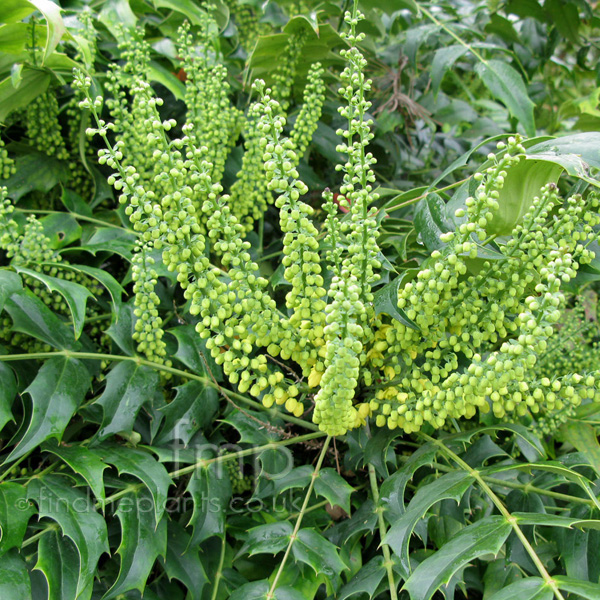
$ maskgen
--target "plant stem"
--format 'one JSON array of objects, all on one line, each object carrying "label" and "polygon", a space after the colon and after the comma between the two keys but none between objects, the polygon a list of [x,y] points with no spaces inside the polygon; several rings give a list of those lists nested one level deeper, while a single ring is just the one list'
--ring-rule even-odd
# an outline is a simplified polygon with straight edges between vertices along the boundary
[{"label": "plant stem", "polygon": [[470,466],[451,450],[445,446],[442,442],[423,433],[419,433],[423,438],[439,447],[441,451],[445,454],[473,477],[488,496],[509,524],[521,542],[547,585],[553,592],[557,600],[565,600],[557,585],[548,572],[537,554],[527,538],[519,526],[517,520],[506,508],[500,499],[485,481],[478,471]]},{"label": "plant stem", "polygon": [[[86,221],[107,227],[119,229],[125,231],[129,233],[134,233],[134,231],[118,225],[108,222],[83,215],[77,213],[69,212],[70,215],[77,219]],[[66,214],[62,211],[29,209],[16,208],[16,210],[23,213],[44,214]],[[76,250],[79,248],[75,247],[72,249]]]},{"label": "plant stem", "polygon": [[375,505],[375,511],[377,514],[380,538],[380,544],[382,548],[382,552],[384,557],[384,563],[387,573],[391,600],[398,600],[397,589],[394,577],[393,567],[394,563],[391,557],[389,546],[383,541],[387,532],[383,514],[383,508],[379,504],[379,493],[375,469],[370,462],[368,468],[372,494]]},{"label": "plant stem", "polygon": [[[99,353],[91,353],[66,350],[43,352],[27,354],[0,355],[0,361],[8,362],[12,361],[50,358],[56,356],[62,356],[87,360],[100,360],[131,361],[160,371],[164,371],[182,377],[198,381],[209,387],[219,389],[219,385],[208,377],[196,375],[182,370],[147,360],[143,358]],[[282,412],[274,408],[267,409],[260,403],[238,393],[227,390],[227,394],[251,407],[264,411],[273,416],[316,432],[320,430],[315,424]]]},{"label": "plant stem", "polygon": [[218,567],[215,575],[212,593],[211,596],[211,600],[216,600],[218,592],[220,581],[222,577],[222,571],[224,562],[226,546],[226,535],[224,531],[222,545]]},{"label": "plant stem", "polygon": [[461,185],[470,178],[465,178],[465,179],[455,182],[444,187],[433,190],[429,190],[425,193],[404,202],[395,206],[385,206],[386,213],[389,213],[399,209],[416,203],[428,195],[433,192],[437,193],[447,191],[455,188]]},{"label": "plant stem", "polygon": [[286,563],[299,530],[310,499],[315,482],[318,476],[332,436],[328,435],[323,445],[314,471],[302,506],[283,558],[269,591],[266,596],[266,600],[272,600],[279,580],[283,572]]},{"label": "plant stem", "polygon": [[2,482],[8,475],[12,469],[17,468],[19,464],[20,464],[29,457],[29,456],[33,451],[33,449],[32,449],[20,458],[4,472],[0,475],[0,482]]}]

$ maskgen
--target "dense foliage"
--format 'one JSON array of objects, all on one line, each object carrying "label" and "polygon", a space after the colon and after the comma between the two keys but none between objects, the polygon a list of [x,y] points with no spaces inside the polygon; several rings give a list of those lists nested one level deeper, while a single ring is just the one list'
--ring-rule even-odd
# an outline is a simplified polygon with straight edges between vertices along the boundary
[{"label": "dense foliage", "polygon": [[134,0],[5,0],[0,7],[0,599],[284,600],[346,598],[579,600],[600,598],[600,447],[596,433],[600,404],[598,281],[600,277],[600,132],[597,8],[576,0],[421,3],[410,0],[373,2]]}]

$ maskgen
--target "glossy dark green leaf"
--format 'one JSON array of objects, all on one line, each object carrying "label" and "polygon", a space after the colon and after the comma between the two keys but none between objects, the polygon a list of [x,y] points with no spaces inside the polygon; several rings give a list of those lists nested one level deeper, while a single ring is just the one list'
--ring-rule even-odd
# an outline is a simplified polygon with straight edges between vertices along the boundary
[{"label": "glossy dark green leaf", "polygon": [[531,525],[546,526],[568,528],[593,529],[600,530],[600,520],[588,519],[579,519],[565,516],[542,513],[520,512],[513,512],[512,515],[520,525]]},{"label": "glossy dark green leaf", "polygon": [[600,475],[600,445],[594,427],[586,423],[571,421],[561,427],[560,432],[564,440],[572,445],[585,456],[598,475]]},{"label": "glossy dark green leaf", "polygon": [[206,387],[200,382],[193,380],[175,388],[177,393],[174,399],[160,411],[164,414],[164,420],[158,435],[153,443],[160,445],[177,439],[187,446],[194,435],[212,423],[219,404],[219,396],[217,390],[211,387]]},{"label": "glossy dark green leaf", "polygon": [[76,248],[78,250],[84,250],[95,255],[99,252],[107,252],[117,254],[130,261],[132,256],[136,238],[136,235],[132,232],[112,227],[99,227],[92,237],[83,245]]},{"label": "glossy dark green leaf", "polygon": [[40,221],[44,229],[44,234],[50,239],[50,247],[53,249],[60,249],[71,244],[79,239],[82,233],[82,229],[77,220],[72,215],[63,212],[46,215]]},{"label": "glossy dark green leaf", "polygon": [[292,469],[286,474],[273,481],[273,494],[278,495],[290,489],[301,488],[306,489],[310,483],[314,469],[313,465],[302,465]]},{"label": "glossy dark green leaf", "polygon": [[407,274],[405,273],[396,278],[375,292],[373,301],[376,314],[386,314],[411,329],[418,330],[417,326],[408,318],[403,310],[398,307],[398,292],[400,287],[407,279]]},{"label": "glossy dark green leaf", "polygon": [[195,470],[188,484],[187,491],[192,498],[194,509],[189,523],[193,528],[193,534],[190,544],[194,546],[213,536],[223,536],[225,531],[225,512],[231,496],[231,483],[225,466],[212,462],[208,467],[200,467]]},{"label": "glossy dark green leaf", "polygon": [[463,529],[439,550],[420,564],[406,582],[403,589],[409,592],[411,600],[429,600],[441,586],[448,583],[456,572],[478,557],[491,554],[495,555],[499,552],[512,529],[510,525],[503,516],[491,516],[483,519]]},{"label": "glossy dark green leaf", "polygon": [[177,339],[178,345],[177,351],[174,356],[195,373],[201,375],[206,375],[207,367],[216,381],[222,381],[223,377],[222,368],[215,363],[209,351],[206,350],[205,342],[195,330],[194,325],[185,325],[168,330]]},{"label": "glossy dark green leaf", "polygon": [[493,217],[488,223],[486,230],[487,234],[506,235],[511,233],[515,225],[520,222],[523,216],[529,209],[535,196],[539,196],[541,188],[548,183],[556,183],[562,171],[561,166],[541,160],[533,160],[523,159],[518,163],[508,168],[503,187],[500,191],[498,199],[499,207],[494,213]]},{"label": "glossy dark green leaf", "polygon": [[[270,588],[270,583],[265,580],[249,583],[238,588],[229,596],[229,600],[271,600],[268,596]],[[273,600],[306,600],[306,597],[296,590],[288,586],[278,586],[273,597]]]},{"label": "glossy dark green leaf", "polygon": [[1,269],[0,272],[0,313],[3,309],[6,301],[12,294],[22,290],[22,282],[20,277],[12,271]]},{"label": "glossy dark green leaf", "polygon": [[68,479],[55,475],[46,475],[41,478],[32,479],[28,486],[28,497],[36,503],[41,517],[47,517],[57,522],[65,536],[72,540],[79,555],[77,586],[78,593],[82,593],[90,584],[93,579],[98,561],[102,554],[109,551],[106,523],[103,517],[96,511],[89,498],[85,493],[73,487]]},{"label": "glossy dark green leaf", "polygon": [[368,594],[369,598],[374,597],[376,591],[384,577],[386,577],[386,569],[384,565],[384,560],[382,556],[376,556],[360,569],[356,575],[346,584],[340,589],[339,594],[335,597],[339,600],[345,600],[357,594]]},{"label": "glossy dark green leaf", "polygon": [[124,361],[119,363],[111,370],[106,379],[106,387],[102,395],[95,403],[103,408],[103,418],[101,427],[97,435],[100,440],[121,432],[131,432],[138,413],[142,406],[150,401],[159,383],[159,377],[156,371],[148,367],[140,365],[132,361]]},{"label": "glossy dark green leaf", "polygon": [[0,556],[0,598],[8,600],[32,600],[30,579],[26,563],[17,551],[15,550]]},{"label": "glossy dark green leaf", "polygon": [[49,443],[44,445],[43,450],[51,453],[57,456],[61,459],[75,472],[83,477],[98,500],[102,503],[105,498],[105,494],[103,478],[103,472],[108,466],[97,456],[95,452],[84,446],[69,446],[62,444],[55,444]]},{"label": "glossy dark green leaf", "polygon": [[49,590],[48,600],[71,600],[80,598],[84,600],[90,597],[91,593],[92,581],[90,580],[87,589],[83,590],[78,594],[79,557],[76,547],[68,537],[62,536],[57,529],[53,529],[43,535],[38,544],[38,558],[35,568],[43,573],[47,581]]},{"label": "glossy dark green leaf", "polygon": [[64,298],[70,310],[75,333],[75,339],[79,338],[82,332],[85,321],[87,298],[95,296],[85,287],[74,282],[50,276],[34,270],[16,266],[18,272],[40,281],[52,292],[56,292]]},{"label": "glossy dark green leaf", "polygon": [[[16,171],[4,184],[7,188],[9,197],[16,202],[21,198],[32,191],[46,193],[53,189],[59,183],[65,181],[67,177],[67,171],[64,164],[59,161],[44,154],[33,153],[18,157],[15,162]],[[0,113],[2,109],[2,100],[0,100]],[[0,83],[0,91],[4,84]],[[19,89],[26,84],[22,83]],[[31,72],[26,70],[26,74]]]},{"label": "glossy dark green leaf", "polygon": [[17,393],[17,387],[15,377],[11,368],[5,362],[0,362],[0,432],[7,422],[14,420],[12,412],[12,406]]},{"label": "glossy dark green leaf", "polygon": [[446,218],[446,204],[442,198],[436,193],[430,193],[418,203],[415,213],[414,224],[417,232],[420,236],[427,249],[431,251],[444,247],[446,245],[440,239],[443,234],[454,229],[452,225]]},{"label": "glossy dark green leaf", "polygon": [[405,511],[404,497],[407,484],[412,478],[415,473],[420,467],[428,465],[434,462],[438,448],[432,444],[425,444],[417,449],[408,459],[401,468],[383,482],[380,488],[380,502],[384,509],[384,515],[390,524],[398,520]]},{"label": "glossy dark green leaf", "polygon": [[89,372],[80,360],[58,356],[47,360],[42,366],[33,382],[25,391],[31,397],[32,407],[31,419],[24,433],[7,459],[9,461],[19,458],[50,438],[55,438],[60,441],[67,425],[84,399],[91,382],[91,378]]},{"label": "glossy dark green leaf", "polygon": [[173,483],[164,466],[148,453],[138,449],[128,447],[112,446],[106,444],[90,449],[94,454],[105,462],[116,467],[120,475],[126,473],[132,475],[141,481],[152,495],[156,512],[155,516],[157,522],[162,519],[167,501],[168,489]]},{"label": "glossy dark green leaf", "polygon": [[344,509],[346,513],[350,513],[350,495],[354,492],[354,488],[347,483],[344,478],[339,475],[335,469],[327,467],[321,469],[316,479],[314,488],[316,494],[327,499],[332,506],[338,506]]},{"label": "glossy dark green leaf", "polygon": [[514,600],[517,598],[520,600],[552,600],[554,595],[551,589],[547,587],[543,579],[539,577],[530,577],[517,581],[513,583],[489,597],[489,600]]},{"label": "glossy dark green leaf", "polygon": [[288,545],[293,529],[292,525],[287,521],[281,521],[255,527],[249,530],[243,547],[239,553],[247,553],[251,556],[265,553],[274,555],[284,550]]},{"label": "glossy dark green leaf", "polygon": [[327,531],[327,538],[336,545],[340,547],[347,543],[351,538],[373,532],[377,523],[377,514],[375,510],[375,506],[372,500],[367,499],[353,512],[350,518],[339,521],[334,528]]},{"label": "glossy dark green leaf", "polygon": [[165,570],[169,579],[176,579],[182,582],[187,588],[190,600],[200,600],[204,588],[209,582],[202,564],[200,552],[197,547],[189,548],[190,536],[181,525],[174,521],[169,521],[167,529],[167,550],[165,564]]},{"label": "glossy dark green leaf", "polygon": [[544,10],[549,16],[551,21],[556,27],[562,36],[573,43],[579,42],[579,29],[581,24],[578,7],[572,2],[565,2],[561,0],[546,0],[544,3]]},{"label": "glossy dark green leaf", "polygon": [[111,337],[114,341],[125,354],[129,356],[136,356],[136,343],[132,336],[135,330],[134,326],[133,303],[130,301],[125,304],[121,304],[116,307],[115,314],[116,319],[106,330],[106,334]]},{"label": "glossy dark green leaf", "polygon": [[25,534],[30,517],[36,512],[34,506],[27,500],[27,490],[25,486],[16,483],[4,481],[0,485],[0,556],[4,554],[12,548],[20,548],[22,542]]},{"label": "glossy dark green leaf", "polygon": [[330,580],[340,575],[342,571],[347,568],[343,561],[340,559],[337,548],[314,529],[302,529],[298,532],[296,541],[292,547],[292,554],[296,560],[306,564],[314,570],[316,575],[323,574]]},{"label": "glossy dark green leaf", "polygon": [[81,347],[74,336],[73,332],[65,322],[61,320],[40,300],[28,289],[12,294],[5,304],[5,309],[9,314],[13,322],[13,330],[21,332],[40,340],[53,347],[60,349],[77,350]]},{"label": "glossy dark green leaf", "polygon": [[121,295],[125,294],[125,290],[113,276],[105,270],[92,267],[86,265],[61,263],[43,263],[60,268],[67,269],[82,273],[98,281],[109,293],[117,309],[121,301]]},{"label": "glossy dark green leaf", "polygon": [[526,86],[520,74],[509,63],[496,59],[491,59],[485,62],[481,62],[476,65],[475,70],[493,96],[505,104],[512,116],[516,118],[524,128],[527,135],[531,137],[535,135],[536,131],[533,111],[534,105],[528,95]]},{"label": "glossy dark green leaf", "polygon": [[577,595],[588,600],[598,600],[600,597],[600,584],[594,582],[578,580],[571,577],[560,575],[553,577],[561,590]]},{"label": "glossy dark green leaf", "polygon": [[440,48],[436,51],[431,64],[431,74],[432,90],[434,94],[434,97],[437,97],[442,80],[445,74],[459,58],[466,54],[468,48],[458,44]]},{"label": "glossy dark green leaf", "polygon": [[[252,411],[246,411],[236,410],[222,420],[236,429],[240,436],[240,442],[245,443],[259,445],[264,445],[279,439],[279,434],[268,428],[269,420],[264,414]],[[257,420],[265,423],[265,427],[261,427]]]},{"label": "glossy dark green leaf", "polygon": [[419,520],[423,518],[431,506],[441,500],[452,499],[459,502],[463,495],[471,485],[473,481],[470,474],[456,471],[445,474],[427,485],[420,487],[408,505],[405,512],[392,526],[388,531],[384,541],[390,546],[399,559],[403,571],[408,575],[410,568],[408,549],[410,537]]},{"label": "glossy dark green leaf", "polygon": [[[45,92],[51,82],[51,78],[49,74],[41,70],[23,69],[20,85],[15,89],[10,75],[0,82],[0,122],[4,122],[9,115],[16,110],[24,107],[39,95]],[[36,185],[35,178],[31,179],[31,185]],[[9,194],[11,198],[16,199],[10,192]],[[27,192],[23,192],[19,194],[22,195]]]},{"label": "glossy dark green leaf", "polygon": [[136,589],[143,593],[150,573],[158,556],[165,557],[167,549],[167,526],[166,518],[157,523],[155,519],[156,508],[151,494],[144,486],[135,489],[120,499],[116,514],[121,524],[121,542],[117,551],[121,559],[119,574],[117,579],[108,592],[103,596],[103,600],[108,600],[116,598],[128,591]]}]

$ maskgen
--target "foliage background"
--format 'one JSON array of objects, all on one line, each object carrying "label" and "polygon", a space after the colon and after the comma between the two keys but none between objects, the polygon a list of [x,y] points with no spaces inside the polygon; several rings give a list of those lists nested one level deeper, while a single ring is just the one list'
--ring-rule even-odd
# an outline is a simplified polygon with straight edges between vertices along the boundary
[{"label": "foliage background", "polygon": [[[0,9],[0,71],[1,173],[21,232],[32,214],[38,216],[16,261],[4,251],[0,273],[0,461],[0,598],[71,599],[79,598],[264,599],[277,576],[276,598],[465,598],[502,599],[600,598],[597,405],[589,402],[546,430],[523,420],[508,422],[489,415],[410,435],[368,424],[323,447],[324,436],[305,414],[297,418],[275,407],[267,409],[229,384],[199,337],[172,274],[156,259],[158,306],[171,365],[143,357],[136,348],[132,260],[136,236],[106,179],[110,171],[96,163],[97,140],[88,141],[89,112],[77,110],[72,71],[75,66],[93,74],[93,95],[106,93],[108,65],[121,60],[121,27],[137,29],[151,47],[149,81],[163,100],[162,117],[185,121],[185,74],[173,43],[183,19],[200,29],[204,6],[191,0],[112,0],[54,3],[49,0],[5,0]],[[566,170],[559,183],[562,192],[583,191],[600,168],[598,9],[586,1],[548,0],[426,3],[361,1],[367,74],[373,79],[373,141],[382,219],[380,245],[385,259],[377,312],[393,312],[402,274],[422,263],[433,250],[428,242],[453,225],[446,204],[509,133],[526,135],[532,154],[553,136],[587,134],[555,152]],[[309,39],[296,67],[290,103],[290,123],[298,116],[309,65],[318,59],[326,69],[327,94],[317,128],[299,169],[318,217],[323,220],[321,191],[339,189],[338,106],[342,17],[346,4],[284,1],[276,2],[215,3],[211,10],[220,29],[216,49],[227,69],[233,107],[247,111],[251,82],[258,76],[273,84],[277,57],[292,34],[304,29]],[[597,372],[597,285],[600,263],[594,260],[571,282],[566,352],[576,366]],[[282,238],[276,209],[270,204],[247,236],[253,256],[281,304],[286,285],[281,269]],[[40,100],[49,89],[55,95],[59,142],[36,136],[34,116],[51,112]],[[229,190],[241,165],[244,148],[240,138],[225,163],[223,184]],[[300,514],[303,520],[288,561],[282,559]],[[537,184],[548,176],[540,167],[526,174]],[[45,260],[52,272],[35,267]]]}]

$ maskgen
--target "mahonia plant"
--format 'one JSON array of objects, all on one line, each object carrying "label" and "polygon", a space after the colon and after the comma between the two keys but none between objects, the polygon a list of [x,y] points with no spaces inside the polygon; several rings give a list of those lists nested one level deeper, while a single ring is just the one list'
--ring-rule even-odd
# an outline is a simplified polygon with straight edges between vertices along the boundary
[{"label": "mahonia plant", "polygon": [[[184,63],[192,75],[188,93],[188,115],[180,138],[169,138],[176,121],[160,118],[160,104],[147,81],[147,47],[139,41],[132,47],[130,63],[113,80],[113,99],[108,103],[117,124],[103,122],[99,115],[103,100],[89,96],[90,79],[78,74],[75,85],[87,96],[81,106],[93,112],[97,125],[88,132],[102,136],[106,147],[99,159],[115,172],[109,177],[141,242],[134,262],[138,350],[156,362],[167,360],[155,294],[156,275],[145,256],[153,249],[160,250],[165,267],[175,273],[199,333],[215,361],[239,391],[260,398],[265,406],[282,405],[297,417],[307,411],[306,400],[314,400],[313,421],[328,435],[341,435],[374,417],[375,425],[415,432],[428,425],[439,430],[451,419],[474,417],[478,410],[505,419],[552,413],[598,397],[593,373],[567,372],[550,378],[539,369],[538,358],[547,348],[567,299],[561,286],[575,278],[578,267],[594,258],[588,247],[597,237],[599,199],[595,192],[561,199],[556,183],[545,184],[507,236],[492,235],[499,218],[500,198],[510,171],[526,158],[520,138],[512,137],[488,157],[490,167],[474,176],[476,190],[454,214],[457,229],[440,235],[439,248],[398,289],[396,319],[375,308],[374,287],[380,283],[382,263],[377,241],[380,216],[376,204],[374,157],[367,149],[372,136],[367,95],[372,83],[364,75],[366,62],[358,47],[364,36],[356,30],[363,16],[356,6],[345,14],[347,48],[341,52],[346,62],[339,93],[344,101],[338,112],[348,124],[337,131],[342,140],[336,149],[348,159],[336,169],[344,174],[337,203],[328,189],[323,195],[326,218],[320,229],[312,206],[301,198],[309,191],[296,169],[318,121],[324,95],[321,66],[313,64],[304,95],[304,105],[289,136],[285,136],[290,85],[302,38],[293,39],[272,90],[260,79],[252,86],[259,99],[250,107],[245,126],[246,150],[240,176],[227,195],[220,181],[225,155],[214,151],[206,122],[220,105],[225,121],[220,143],[227,149],[236,113],[227,100],[224,71],[207,63],[210,29],[206,24],[201,53],[191,49],[188,28],[182,28],[180,46]],[[283,275],[289,286],[284,310],[279,308],[251,253],[246,234],[265,209],[273,193],[283,235]],[[124,90],[126,84],[133,100],[129,109]],[[137,126],[125,135],[124,122]],[[290,377],[290,370],[299,370],[302,378]],[[338,203],[348,212],[340,215]]]}]

